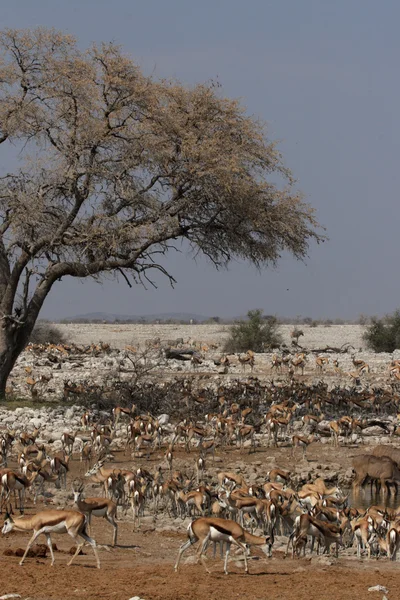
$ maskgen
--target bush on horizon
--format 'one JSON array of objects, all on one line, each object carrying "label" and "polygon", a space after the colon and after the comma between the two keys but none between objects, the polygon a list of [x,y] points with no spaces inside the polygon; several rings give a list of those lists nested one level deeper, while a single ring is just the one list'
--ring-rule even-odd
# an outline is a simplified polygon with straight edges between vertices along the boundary
[{"label": "bush on horizon", "polygon": [[273,348],[278,347],[282,342],[277,319],[273,316],[263,317],[263,310],[255,309],[247,312],[248,321],[240,320],[229,328],[229,336],[224,346],[224,352],[231,353],[244,352],[251,350],[254,352],[261,353]]},{"label": "bush on horizon", "polygon": [[45,321],[38,321],[33,330],[29,339],[29,343],[40,344],[61,344],[66,342],[66,338],[63,332],[55,325],[49,322]]},{"label": "bush on horizon", "polygon": [[400,348],[400,309],[398,309],[393,313],[380,318],[376,317],[372,317],[368,326],[367,324],[363,337],[368,347],[375,352],[384,352],[391,353],[395,350]]}]

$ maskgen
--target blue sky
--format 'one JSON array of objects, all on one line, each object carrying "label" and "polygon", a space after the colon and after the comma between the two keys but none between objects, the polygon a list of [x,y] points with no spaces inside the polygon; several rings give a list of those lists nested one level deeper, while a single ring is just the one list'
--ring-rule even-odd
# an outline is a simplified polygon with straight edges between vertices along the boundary
[{"label": "blue sky", "polygon": [[82,48],[94,41],[116,41],[147,72],[159,77],[174,77],[188,84],[218,78],[224,94],[241,99],[249,112],[266,120],[271,138],[280,140],[280,148],[308,201],[316,208],[319,221],[326,227],[329,241],[321,246],[312,246],[305,265],[285,256],[276,269],[259,272],[245,264],[233,263],[228,271],[217,272],[204,260],[195,261],[182,255],[170,255],[166,264],[178,281],[174,291],[162,280],[157,290],[129,289],[123,281],[100,284],[66,279],[51,292],[41,316],[52,318],[97,311],[127,314],[144,314],[160,312],[191,312],[208,315],[239,315],[254,307],[283,316],[339,317],[356,318],[360,313],[383,314],[400,306],[400,279],[397,275],[397,259],[400,247],[398,210],[400,142],[400,83],[398,74],[400,3],[390,0],[379,3],[366,0],[280,0],[270,1],[204,0],[200,2],[177,0],[87,0],[75,1],[17,0],[0,4],[0,27],[53,26],[76,35]]}]

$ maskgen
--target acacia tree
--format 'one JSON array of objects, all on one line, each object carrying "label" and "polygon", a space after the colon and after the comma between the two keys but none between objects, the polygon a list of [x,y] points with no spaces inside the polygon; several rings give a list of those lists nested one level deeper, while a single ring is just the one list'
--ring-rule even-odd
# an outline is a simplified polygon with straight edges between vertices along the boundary
[{"label": "acacia tree", "polygon": [[[26,344],[45,299],[55,283],[63,277],[100,277],[107,273],[121,274],[128,283],[152,281],[151,272],[160,271],[173,283],[173,275],[163,267],[163,255],[179,240],[186,240],[192,249],[207,256],[216,267],[228,264],[236,256],[259,266],[276,262],[284,250],[299,258],[305,257],[310,239],[321,240],[313,210],[293,188],[291,174],[284,166],[275,144],[267,139],[264,124],[247,116],[237,101],[223,98],[213,84],[189,88],[173,81],[158,81],[144,75],[135,63],[113,44],[95,45],[83,52],[72,37],[51,29],[35,29],[0,31],[0,143],[16,156],[16,170],[0,173],[0,395],[4,394],[7,377]],[[279,187],[270,182],[272,174],[285,183]]]}]

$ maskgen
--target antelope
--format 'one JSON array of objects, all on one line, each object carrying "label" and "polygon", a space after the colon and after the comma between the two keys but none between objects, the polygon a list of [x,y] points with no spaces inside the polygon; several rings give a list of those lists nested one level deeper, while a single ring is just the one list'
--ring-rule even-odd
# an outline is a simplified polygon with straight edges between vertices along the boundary
[{"label": "antelope", "polygon": [[304,336],[304,332],[303,331],[296,328],[290,332],[290,336],[293,341],[294,339],[297,345],[298,343],[299,337]]},{"label": "antelope", "polygon": [[246,487],[247,489],[247,485],[243,477],[243,476],[235,474],[236,473],[226,472],[219,472],[217,475],[218,480],[220,489],[221,488],[225,487],[224,486],[223,484],[229,481],[240,487]]},{"label": "antelope", "polygon": [[290,472],[279,468],[275,468],[268,472],[267,476],[270,482],[277,482],[281,483],[286,484],[289,482],[290,476]]},{"label": "antelope", "polygon": [[110,523],[114,529],[112,541],[112,546],[116,546],[118,528],[115,520],[117,511],[117,505],[113,501],[103,498],[90,497],[88,498],[83,498],[84,485],[81,483],[77,484],[74,482],[73,487],[74,503],[78,510],[88,518],[88,528],[90,528],[92,516],[98,517],[102,517]]},{"label": "antelope", "polygon": [[340,428],[339,423],[336,421],[331,421],[329,424],[329,428],[330,428],[333,445],[334,447],[338,447],[339,446],[339,442]]},{"label": "antelope", "polygon": [[66,489],[67,472],[69,471],[69,464],[68,466],[69,459],[69,455],[64,459],[58,456],[56,456],[50,460],[50,465],[51,471],[59,476],[60,484],[64,484],[64,489]]},{"label": "antelope", "polygon": [[188,514],[193,507],[196,507],[200,514],[204,515],[205,510],[207,502],[207,499],[204,493],[197,491],[193,491],[186,493],[182,490],[179,490],[175,496],[176,504],[180,509],[180,513],[184,516]]},{"label": "antelope", "polygon": [[306,454],[308,446],[314,441],[318,440],[319,438],[320,437],[314,434],[307,438],[302,436],[294,435],[292,438],[292,456],[296,455],[295,454],[295,448],[298,447],[302,447],[303,451],[303,459],[306,458],[307,460],[307,454]]},{"label": "antelope", "polygon": [[397,522],[392,525],[387,534],[387,538],[388,554],[390,560],[395,561],[397,556],[398,551],[400,546],[400,530],[399,523]]},{"label": "antelope", "polygon": [[93,444],[96,451],[98,455],[103,452],[108,453],[111,443],[113,439],[113,435],[109,435],[101,433],[95,437],[94,444]]},{"label": "antelope", "polygon": [[[97,568],[100,568],[100,562],[97,551],[95,540],[88,536],[86,532],[86,519],[85,515],[79,512],[68,510],[46,510],[29,517],[22,517],[13,519],[7,512],[2,530],[3,535],[13,530],[22,531],[29,531],[33,530],[33,535],[30,540],[23,556],[19,564],[22,566],[30,548],[36,540],[41,534],[45,534],[52,559],[51,566],[53,566],[55,561],[51,538],[51,533],[68,533],[74,540],[76,544],[76,550],[67,566],[71,565],[73,561],[79,553],[85,542],[89,543],[93,550],[97,564]],[[80,536],[84,541],[80,543],[79,538]]]},{"label": "antelope", "polygon": [[[135,449],[135,453],[139,453],[143,445],[147,446],[148,448],[152,448],[155,442],[155,438],[151,435],[140,435],[136,438]],[[149,449],[147,456],[148,459],[150,455],[150,451]]]},{"label": "antelope", "polygon": [[232,494],[228,491],[226,494],[226,503],[232,508],[237,510],[239,514],[241,524],[242,528],[244,524],[244,514],[252,515],[256,520],[258,524],[261,519],[263,513],[265,509],[265,506],[261,500],[257,498],[251,496],[245,497],[238,497],[232,498]]},{"label": "antelope", "polygon": [[41,468],[38,470],[33,472],[31,480],[32,483],[36,483],[37,485],[34,497],[34,503],[36,505],[37,497],[40,493],[44,495],[44,483],[54,483],[57,489],[60,487],[60,479],[59,475],[53,475],[47,471]]},{"label": "antelope", "polygon": [[237,430],[237,437],[239,441],[240,449],[243,450],[244,448],[244,444],[245,438],[250,439],[250,443],[249,454],[253,449],[254,453],[256,449],[255,446],[255,427],[248,425],[239,424]]},{"label": "antelope", "polygon": [[172,472],[173,454],[171,446],[170,446],[165,454],[167,463],[168,463],[170,475],[171,477]]},{"label": "antelope", "polygon": [[136,410],[136,406],[134,403],[131,408],[120,407],[120,406],[115,407],[112,411],[113,417],[113,426],[115,430],[116,428],[121,415],[125,415],[129,417],[134,417]]},{"label": "antelope", "polygon": [[267,423],[269,429],[268,444],[269,446],[271,431],[273,435],[274,445],[277,446],[278,441],[278,437],[279,429],[282,433],[282,431],[288,432],[290,426],[291,416],[290,413],[288,416],[282,417],[271,418]]},{"label": "antelope", "polygon": [[276,369],[277,371],[282,369],[282,358],[277,355],[278,354],[273,354],[271,364],[271,370]]},{"label": "antelope", "polygon": [[85,473],[85,477],[90,477],[90,481],[97,483],[102,483],[104,487],[105,495],[106,497],[108,494],[108,479],[114,475],[122,473],[120,469],[110,468],[104,468],[104,461],[100,460],[90,469]]},{"label": "antelope", "polygon": [[306,354],[302,353],[301,354],[297,354],[291,361],[291,363],[295,370],[300,368],[303,376],[306,363],[305,355]]},{"label": "antelope", "polygon": [[301,419],[303,423],[309,430],[311,432],[315,431],[318,425],[323,419],[323,415],[319,415],[319,416],[311,414],[306,414]]},{"label": "antelope", "polygon": [[374,519],[370,516],[365,517],[351,522],[351,527],[357,541],[357,558],[361,559],[361,549],[363,545],[367,550],[367,555],[369,560],[371,556],[371,544],[375,541],[377,536],[376,532]]},{"label": "antelope", "polygon": [[359,373],[367,372],[367,374],[370,370],[369,366],[364,360],[355,358],[355,354],[352,355],[352,360],[353,364]]},{"label": "antelope", "polygon": [[91,461],[93,448],[90,442],[86,442],[82,447],[81,452],[80,462],[84,461],[84,465],[86,469],[90,468],[90,463]]},{"label": "antelope", "polygon": [[67,432],[64,432],[61,437],[61,441],[64,453],[68,456],[72,455],[73,448],[75,440],[75,434],[71,434]]},{"label": "antelope", "polygon": [[21,514],[23,514],[24,510],[25,494],[26,488],[30,487],[33,482],[33,478],[31,479],[24,475],[18,474],[12,471],[8,470],[1,475],[1,483],[3,488],[2,495],[4,493],[6,497],[5,500],[6,503],[12,491],[18,492],[19,500],[19,509]]},{"label": "antelope", "polygon": [[215,462],[215,448],[216,446],[215,439],[211,440],[206,440],[200,439],[199,446],[199,450],[202,456],[206,456],[207,454],[208,453],[212,454],[213,460],[213,465]]},{"label": "antelope", "polygon": [[206,468],[204,457],[201,454],[196,461],[196,463],[197,483],[199,483],[201,478],[202,480],[204,476],[204,472]]},{"label": "antelope", "polygon": [[[189,540],[180,547],[174,570],[178,571],[180,561],[183,554],[189,547],[200,541],[201,543],[198,555],[207,572],[210,572],[205,563],[204,554],[209,542],[225,542],[227,546],[225,558],[224,569],[225,574],[228,574],[227,567],[231,544],[233,544],[243,550],[245,569],[248,574],[247,551],[245,544],[250,545],[257,545],[261,547],[268,557],[272,555],[272,547],[274,539],[273,535],[266,537],[255,536],[247,532],[239,525],[235,522],[231,520],[216,518],[207,518],[203,517],[191,522],[188,528],[188,534]],[[267,545],[267,549],[262,548]]]},{"label": "antelope", "polygon": [[252,372],[254,367],[255,361],[255,356],[253,351],[249,350],[248,350],[246,354],[244,356],[240,355],[239,354],[238,358],[239,361],[242,365],[244,371],[247,363],[251,366],[250,367]]},{"label": "antelope", "polygon": [[316,359],[316,369],[321,372],[323,371],[325,365],[329,364],[329,358],[321,356],[318,356]]},{"label": "antelope", "polygon": [[89,427],[89,425],[92,419],[92,415],[88,412],[86,412],[82,415],[81,419],[82,429],[83,427],[84,431],[88,431]]},{"label": "antelope", "polygon": [[136,482],[133,478],[128,484],[129,492],[129,497],[131,505],[134,524],[134,527],[140,527],[140,517],[144,510],[144,505],[145,499],[144,495],[141,490],[137,489]]},{"label": "antelope", "polygon": [[325,523],[306,514],[302,514],[297,517],[295,521],[295,527],[289,538],[286,551],[286,555],[287,555],[290,543],[292,541],[292,558],[295,554],[299,554],[299,551],[302,547],[304,555],[308,535],[312,536],[313,539],[317,538],[319,542],[323,544],[328,552],[331,543],[336,542],[336,556],[338,553],[338,544],[342,544],[342,536],[340,528],[336,531],[334,530]]},{"label": "antelope", "polygon": [[26,432],[21,432],[20,437],[20,441],[23,446],[27,446],[31,444],[34,445],[39,434],[39,429],[35,428],[33,432],[30,434]]},{"label": "antelope", "polygon": [[198,445],[200,445],[200,440],[204,438],[206,436],[206,432],[202,427],[198,427],[194,425],[190,425],[187,429],[187,435],[185,443],[186,450],[189,454],[190,452],[190,445],[191,441],[194,436],[197,436],[199,439]]},{"label": "antelope", "polygon": [[343,494],[340,488],[336,487],[331,488],[327,488],[325,482],[322,478],[318,478],[311,484],[305,484],[302,488],[302,490],[315,491],[320,494],[324,498],[331,496],[341,497]]}]

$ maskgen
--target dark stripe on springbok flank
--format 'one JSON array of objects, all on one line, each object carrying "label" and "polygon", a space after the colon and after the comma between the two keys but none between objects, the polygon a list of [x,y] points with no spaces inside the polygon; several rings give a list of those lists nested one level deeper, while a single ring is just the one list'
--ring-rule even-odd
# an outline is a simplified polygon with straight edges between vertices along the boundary
[{"label": "dark stripe on springbok flank", "polygon": [[23,485],[27,485],[25,484],[27,483],[25,479],[21,478],[18,474],[14,473],[13,473],[16,480]]},{"label": "dark stripe on springbok flank", "polygon": [[219,525],[214,524],[210,524],[210,529],[211,527],[215,529],[219,532],[221,533],[229,536],[232,535],[231,531],[230,531]]}]

